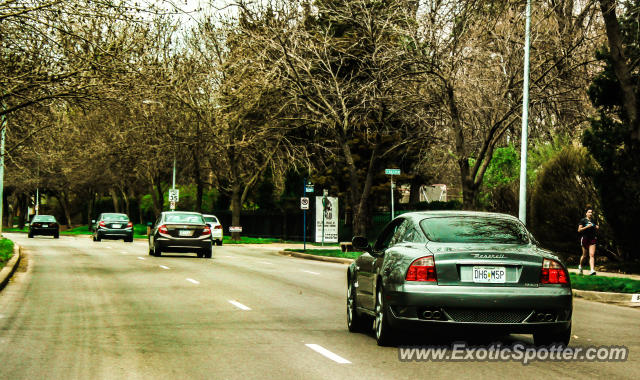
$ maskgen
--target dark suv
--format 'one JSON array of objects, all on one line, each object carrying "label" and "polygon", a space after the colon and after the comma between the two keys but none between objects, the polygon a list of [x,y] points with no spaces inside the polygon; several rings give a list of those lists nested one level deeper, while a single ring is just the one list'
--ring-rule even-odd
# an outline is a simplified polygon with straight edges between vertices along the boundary
[{"label": "dark suv", "polygon": [[149,236],[149,255],[161,256],[162,252],[196,252],[198,257],[212,258],[212,246],[211,231],[210,227],[206,224],[202,214],[195,212],[177,212],[163,212],[152,226]]},{"label": "dark suv", "polygon": [[93,241],[99,241],[103,239],[122,239],[126,242],[133,242],[133,225],[126,214],[118,213],[101,213],[97,220],[92,220]]}]

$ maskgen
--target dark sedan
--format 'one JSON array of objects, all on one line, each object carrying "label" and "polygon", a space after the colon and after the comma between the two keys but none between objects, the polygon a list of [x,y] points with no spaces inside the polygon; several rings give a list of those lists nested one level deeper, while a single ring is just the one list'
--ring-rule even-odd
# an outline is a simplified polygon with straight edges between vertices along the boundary
[{"label": "dark sedan", "polygon": [[499,334],[518,333],[533,334],[535,345],[557,343],[568,344],[570,339],[572,311],[572,295],[569,277],[566,267],[556,255],[539,247],[531,235],[517,218],[504,214],[454,211],[404,213],[388,224],[371,248],[364,237],[353,237],[353,247],[364,252],[348,269],[347,282],[347,323],[350,331],[361,331],[373,326],[378,345],[393,344],[398,329],[411,328],[415,331],[446,331],[447,327],[458,332],[488,331]]},{"label": "dark sedan", "polygon": [[133,225],[126,214],[118,213],[101,213],[97,220],[92,220],[93,226],[92,228],[93,232],[93,241],[100,241],[103,239],[122,239],[126,242],[133,242]]},{"label": "dark sedan", "polygon": [[52,236],[56,239],[60,238],[59,237],[59,225],[57,221],[54,216],[50,215],[35,215],[30,224],[29,223],[28,237],[32,238],[36,235],[43,235]]},{"label": "dark sedan", "polygon": [[210,227],[206,224],[202,214],[194,212],[163,212],[152,227],[149,237],[149,255],[161,256],[162,252],[196,252],[197,257],[212,258],[212,246],[211,231]]}]

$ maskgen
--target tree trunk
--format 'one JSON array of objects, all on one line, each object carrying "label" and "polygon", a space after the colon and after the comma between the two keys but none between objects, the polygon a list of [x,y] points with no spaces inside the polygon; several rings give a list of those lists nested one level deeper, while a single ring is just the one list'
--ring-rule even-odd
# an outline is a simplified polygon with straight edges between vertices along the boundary
[{"label": "tree trunk", "polygon": [[196,184],[196,201],[195,210],[198,212],[202,212],[202,208],[203,194],[204,184],[200,175],[200,161],[198,155],[194,149],[192,149],[192,153],[195,173],[194,177]]},{"label": "tree trunk", "polygon": [[114,208],[114,212],[119,213],[120,213],[120,207],[118,197],[114,188],[112,187],[109,188],[109,193],[111,196],[113,203]]},{"label": "tree trunk", "polygon": [[91,220],[95,219],[94,218],[93,216],[94,210],[95,196],[95,192],[92,190],[89,192],[90,196],[87,208],[87,224],[92,225]]},{"label": "tree trunk", "polygon": [[128,197],[125,191],[121,188],[120,189],[125,204],[123,212],[127,214],[128,215],[130,215],[130,202]]},{"label": "tree trunk", "polygon": [[26,195],[21,193],[17,195],[18,201],[18,228],[22,230],[25,226],[26,221],[28,217],[27,212],[28,214],[27,199]]},{"label": "tree trunk", "polygon": [[58,199],[63,210],[66,220],[66,226],[71,229],[71,218],[69,201],[68,197],[68,193],[65,191],[60,191],[58,194]]},{"label": "tree trunk", "polygon": [[[240,221],[241,205],[241,198],[242,186],[237,182],[233,184],[232,191],[231,203],[232,217],[232,226],[241,226]],[[231,236],[232,240],[238,241],[241,237],[241,232],[232,232]]]},{"label": "tree trunk", "polygon": [[605,23],[610,53],[614,71],[619,83],[622,94],[623,111],[631,128],[631,138],[640,142],[640,122],[638,119],[638,109],[639,105],[637,101],[634,85],[630,68],[624,55],[624,49],[622,45],[622,38],[619,23],[616,14],[616,6],[617,2],[614,0],[600,0],[600,6]]}]

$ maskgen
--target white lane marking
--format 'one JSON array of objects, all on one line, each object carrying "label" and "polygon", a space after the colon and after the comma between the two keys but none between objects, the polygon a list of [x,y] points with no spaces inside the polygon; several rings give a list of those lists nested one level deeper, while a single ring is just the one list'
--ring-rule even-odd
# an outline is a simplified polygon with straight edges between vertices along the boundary
[{"label": "white lane marking", "polygon": [[273,263],[265,261],[260,261],[258,262],[266,265],[274,265]]},{"label": "white lane marking", "polygon": [[236,301],[232,300],[228,300],[228,302],[240,309],[242,310],[246,310],[247,311],[252,309]]},{"label": "white lane marking", "polygon": [[226,255],[222,257],[231,258],[236,258],[233,256]]},{"label": "white lane marking", "polygon": [[192,283],[196,284],[200,284],[201,283],[196,280],[189,278],[186,279],[186,280]]},{"label": "white lane marking", "polygon": [[106,246],[107,249],[114,249],[110,246]]},{"label": "white lane marking", "polygon": [[125,251],[121,251],[121,254],[126,254],[129,252]]},{"label": "white lane marking", "polygon": [[137,257],[137,259],[141,260],[145,260],[145,258],[141,257]]},{"label": "white lane marking", "polygon": [[320,273],[315,272],[306,270],[301,270],[304,272],[315,275],[319,275]]},{"label": "white lane marking", "polygon": [[328,350],[316,344],[307,344],[305,345],[320,354],[338,363],[343,364],[351,364],[351,362]]},{"label": "white lane marking", "polygon": [[168,267],[163,265],[159,265],[160,268],[168,270],[171,268]]}]

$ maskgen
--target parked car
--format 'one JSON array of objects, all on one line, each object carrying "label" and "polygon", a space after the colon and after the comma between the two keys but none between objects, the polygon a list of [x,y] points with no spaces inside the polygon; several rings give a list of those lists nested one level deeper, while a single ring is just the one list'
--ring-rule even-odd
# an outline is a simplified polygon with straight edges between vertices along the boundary
[{"label": "parked car", "polygon": [[54,216],[50,215],[36,215],[29,224],[28,237],[32,238],[36,235],[43,235],[52,236],[56,239],[60,238],[59,237],[59,225],[57,221]]},{"label": "parked car", "polygon": [[212,239],[217,246],[222,246],[223,242],[223,227],[219,221],[219,219],[214,215],[209,215],[205,214],[203,216],[207,225],[211,228]]},{"label": "parked car", "polygon": [[151,227],[151,231],[149,235],[149,255],[161,256],[163,252],[196,252],[198,257],[212,258],[212,247],[211,230],[200,213],[194,212],[171,211],[162,213]]},{"label": "parked car", "polygon": [[445,331],[449,327],[457,332],[485,330],[501,334],[515,333],[532,334],[536,346],[557,343],[568,344],[570,339],[572,312],[572,292],[567,268],[555,254],[539,247],[537,242],[517,218],[505,214],[456,211],[409,212],[396,218],[387,225],[372,248],[365,237],[354,237],[352,241],[354,248],[365,252],[349,266],[347,277],[347,322],[349,331],[361,331],[373,325],[378,345],[393,344],[398,329],[410,328],[414,331]]},{"label": "parked car", "polygon": [[103,239],[122,239],[126,242],[133,242],[133,223],[131,222],[126,214],[118,213],[101,213],[97,219],[92,221],[93,241],[100,241]]}]

